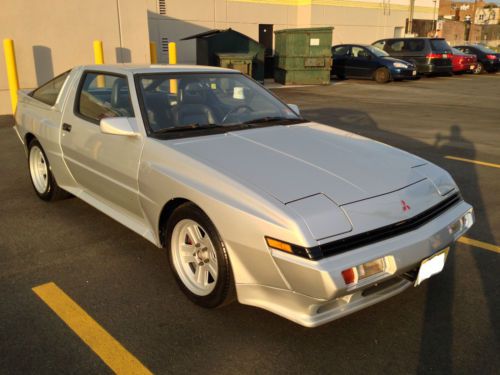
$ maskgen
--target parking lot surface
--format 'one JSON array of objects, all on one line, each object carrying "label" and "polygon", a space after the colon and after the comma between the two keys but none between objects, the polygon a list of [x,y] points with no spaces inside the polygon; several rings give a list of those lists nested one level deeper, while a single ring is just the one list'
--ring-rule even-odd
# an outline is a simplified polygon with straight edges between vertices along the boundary
[{"label": "parking lot surface", "polygon": [[[47,204],[37,198],[30,184],[24,152],[13,130],[4,123],[0,129],[0,374],[47,373],[99,374],[112,372],[107,361],[127,362],[131,358],[153,373],[183,373],[255,374],[278,373],[316,374],[320,373],[421,374],[497,374],[500,367],[500,256],[500,196],[498,192],[500,177],[500,74],[479,76],[445,77],[380,85],[365,81],[334,81],[331,86],[283,88],[273,91],[288,103],[298,104],[306,118],[360,134],[419,155],[447,169],[458,183],[465,199],[475,207],[477,223],[467,235],[470,244],[460,243],[453,247],[443,272],[424,283],[382,303],[315,329],[307,329],[265,311],[235,303],[221,309],[205,310],[189,302],[178,288],[168,268],[165,252],[76,198]],[[64,319],[64,311],[57,314],[41,296],[47,283],[53,283],[80,308],[69,315],[86,314],[108,334],[87,345],[76,321],[73,326]],[[103,360],[101,353],[107,350],[111,359]]]}]

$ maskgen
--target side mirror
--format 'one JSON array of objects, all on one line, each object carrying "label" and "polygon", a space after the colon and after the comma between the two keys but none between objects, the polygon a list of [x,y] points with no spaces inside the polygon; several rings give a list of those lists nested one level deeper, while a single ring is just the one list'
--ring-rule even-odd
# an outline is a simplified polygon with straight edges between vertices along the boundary
[{"label": "side mirror", "polygon": [[125,117],[112,117],[108,118],[105,118],[100,121],[100,128],[101,132],[105,134],[127,136],[136,136],[140,134],[135,130],[129,118]]},{"label": "side mirror", "polygon": [[300,110],[298,106],[299,105],[293,104],[288,104],[288,107],[294,112],[298,115],[300,115]]}]

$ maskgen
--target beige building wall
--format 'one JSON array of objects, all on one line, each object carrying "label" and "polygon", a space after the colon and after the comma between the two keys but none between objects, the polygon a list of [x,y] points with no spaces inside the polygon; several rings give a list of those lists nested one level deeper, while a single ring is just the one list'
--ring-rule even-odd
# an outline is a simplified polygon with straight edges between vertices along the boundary
[{"label": "beige building wall", "polygon": [[[275,31],[281,29],[299,27],[334,26],[333,44],[354,42],[369,43],[384,37],[399,36],[403,34],[406,20],[409,16],[410,0],[166,0],[166,13],[162,15],[158,13],[158,0],[148,0],[148,7],[150,38],[159,42],[159,61],[168,62],[167,52],[161,50],[161,40],[178,42],[178,62],[196,63],[195,40],[181,41],[184,37],[214,29],[222,29],[230,27],[258,41],[258,24],[273,24]],[[437,14],[440,0],[415,0],[414,19],[433,19]]]},{"label": "beige building wall", "polygon": [[[55,76],[77,65],[93,63],[93,40],[98,39],[103,41],[105,63],[126,62],[145,63],[150,61],[146,0],[2,0],[0,15],[0,39],[10,38],[14,40],[20,87],[24,89],[34,88]],[[11,106],[7,80],[4,54],[2,50],[0,61],[0,115],[11,113]]]}]

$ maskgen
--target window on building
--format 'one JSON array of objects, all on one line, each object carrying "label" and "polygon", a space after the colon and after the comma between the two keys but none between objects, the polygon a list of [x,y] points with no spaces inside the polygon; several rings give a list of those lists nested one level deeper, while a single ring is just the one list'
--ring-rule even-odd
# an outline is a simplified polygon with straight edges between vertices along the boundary
[{"label": "window on building", "polygon": [[157,6],[158,10],[158,13],[161,15],[166,15],[166,0],[158,0]]},{"label": "window on building", "polygon": [[56,102],[63,85],[69,74],[69,70],[51,80],[46,83],[33,91],[31,94],[32,97],[50,106],[54,106]]},{"label": "window on building", "polygon": [[80,90],[78,94],[77,102],[78,106],[76,110],[78,114],[83,116],[93,122],[98,123],[102,118],[117,117],[133,117],[134,113],[131,102],[127,78],[123,76],[90,72],[84,74]]}]

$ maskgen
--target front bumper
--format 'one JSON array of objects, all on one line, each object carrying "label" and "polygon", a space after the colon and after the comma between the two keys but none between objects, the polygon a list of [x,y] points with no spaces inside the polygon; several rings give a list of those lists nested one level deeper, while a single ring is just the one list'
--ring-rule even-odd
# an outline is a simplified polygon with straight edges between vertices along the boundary
[{"label": "front bumper", "polygon": [[391,75],[393,79],[411,79],[416,78],[417,74],[415,69],[406,69],[392,68],[391,71]]},{"label": "front bumper", "polygon": [[[470,226],[454,234],[450,229],[454,223],[473,208],[462,200],[439,216],[417,229],[407,233],[317,261],[312,261],[278,251],[272,253],[275,263],[290,289],[273,288],[261,285],[237,285],[238,298],[241,303],[257,306],[266,309],[304,326],[313,327],[329,322],[379,302],[399,293],[413,284],[401,275],[418,268],[422,260],[454,243],[458,237],[464,234]],[[374,275],[355,286],[347,287],[342,277],[342,270],[379,258],[383,258],[386,265],[384,272]]]}]

